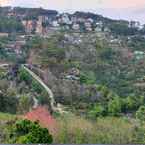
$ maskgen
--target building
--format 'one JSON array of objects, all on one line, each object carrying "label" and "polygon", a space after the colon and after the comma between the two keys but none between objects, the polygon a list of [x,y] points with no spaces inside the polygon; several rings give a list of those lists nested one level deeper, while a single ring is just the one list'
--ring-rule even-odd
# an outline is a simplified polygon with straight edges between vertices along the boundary
[{"label": "building", "polygon": [[38,20],[36,24],[36,34],[40,34],[39,35],[43,33],[43,26],[42,26],[44,18],[42,17],[44,16],[40,16],[39,15]]},{"label": "building", "polygon": [[72,21],[70,19],[68,14],[64,13],[63,15],[62,13],[61,19],[60,21],[62,21],[59,23],[71,25],[72,23]]},{"label": "building", "polygon": [[9,34],[7,33],[0,33],[0,37],[8,37]]},{"label": "building", "polygon": [[25,32],[29,34],[33,32],[35,26],[35,22],[32,20],[23,20],[22,23],[25,28]]},{"label": "building", "polygon": [[83,24],[85,25],[85,29],[88,31],[92,31],[92,26],[91,22],[87,21]]},{"label": "building", "polygon": [[75,30],[80,30],[80,25],[76,23],[75,22],[72,26],[72,29]]},{"label": "building", "polygon": [[59,27],[60,25],[57,20],[53,20],[55,21],[52,21],[52,26],[55,27]]}]

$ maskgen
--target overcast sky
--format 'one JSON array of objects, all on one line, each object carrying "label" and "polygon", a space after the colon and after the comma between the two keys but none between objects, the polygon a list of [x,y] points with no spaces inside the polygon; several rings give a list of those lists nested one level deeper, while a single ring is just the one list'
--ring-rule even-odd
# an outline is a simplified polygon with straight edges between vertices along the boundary
[{"label": "overcast sky", "polygon": [[96,13],[103,14],[104,16],[108,16],[108,17],[120,19],[137,20],[143,23],[145,23],[145,0],[0,0],[1,5],[23,6],[28,7],[41,7],[49,9],[53,9],[61,11],[79,11],[77,10],[84,11],[92,11]]}]

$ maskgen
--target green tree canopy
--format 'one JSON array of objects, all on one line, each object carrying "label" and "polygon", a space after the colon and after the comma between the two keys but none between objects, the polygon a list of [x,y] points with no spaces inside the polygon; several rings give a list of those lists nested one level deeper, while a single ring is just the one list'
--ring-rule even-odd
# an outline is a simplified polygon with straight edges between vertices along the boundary
[{"label": "green tree canopy", "polygon": [[145,106],[140,106],[137,112],[136,113],[136,118],[137,118],[142,122],[144,122],[145,120]]},{"label": "green tree canopy", "polygon": [[39,122],[34,122],[34,123],[28,120],[20,120],[22,121],[18,121],[11,127],[10,140],[11,143],[30,144],[35,143],[52,143],[53,139],[49,132],[46,128],[42,128],[38,123]]}]

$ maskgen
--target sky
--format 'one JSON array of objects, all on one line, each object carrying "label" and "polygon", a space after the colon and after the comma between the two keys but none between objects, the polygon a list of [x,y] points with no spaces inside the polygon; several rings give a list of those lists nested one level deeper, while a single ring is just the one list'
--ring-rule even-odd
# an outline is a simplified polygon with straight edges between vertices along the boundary
[{"label": "sky", "polygon": [[66,11],[70,12],[75,11],[88,11],[97,13],[111,18],[118,19],[136,20],[142,22],[140,23],[145,23],[145,0],[0,0],[0,4],[3,6],[9,5],[14,6],[34,7],[42,7],[44,8],[57,10],[62,12]]}]

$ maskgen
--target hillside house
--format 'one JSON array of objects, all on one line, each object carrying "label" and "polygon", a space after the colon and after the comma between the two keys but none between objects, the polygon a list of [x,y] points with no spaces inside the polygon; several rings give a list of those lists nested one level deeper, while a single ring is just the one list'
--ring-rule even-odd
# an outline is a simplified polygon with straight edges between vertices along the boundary
[{"label": "hillside house", "polygon": [[32,33],[34,29],[36,24],[35,21],[31,20],[23,20],[22,23],[25,29],[25,32],[29,34]]},{"label": "hillside house", "polygon": [[7,33],[0,33],[0,37],[8,37],[10,35]]},{"label": "hillside house", "polygon": [[75,23],[72,25],[72,29],[77,31],[80,30],[80,25],[76,23]]},{"label": "hillside house", "polygon": [[84,25],[86,30],[88,31],[92,31],[92,26],[91,22],[87,21],[84,23]]},{"label": "hillside house", "polygon": [[134,55],[135,59],[139,60],[144,58],[145,56],[145,52],[141,51],[134,51]]},{"label": "hillside house", "polygon": [[70,25],[72,24],[72,21],[70,19],[68,14],[64,13],[65,14],[62,14],[59,20],[61,24],[65,24]]},{"label": "hillside house", "polygon": [[52,26],[55,27],[59,27],[60,25],[57,20],[53,20],[55,21],[52,21]]}]

